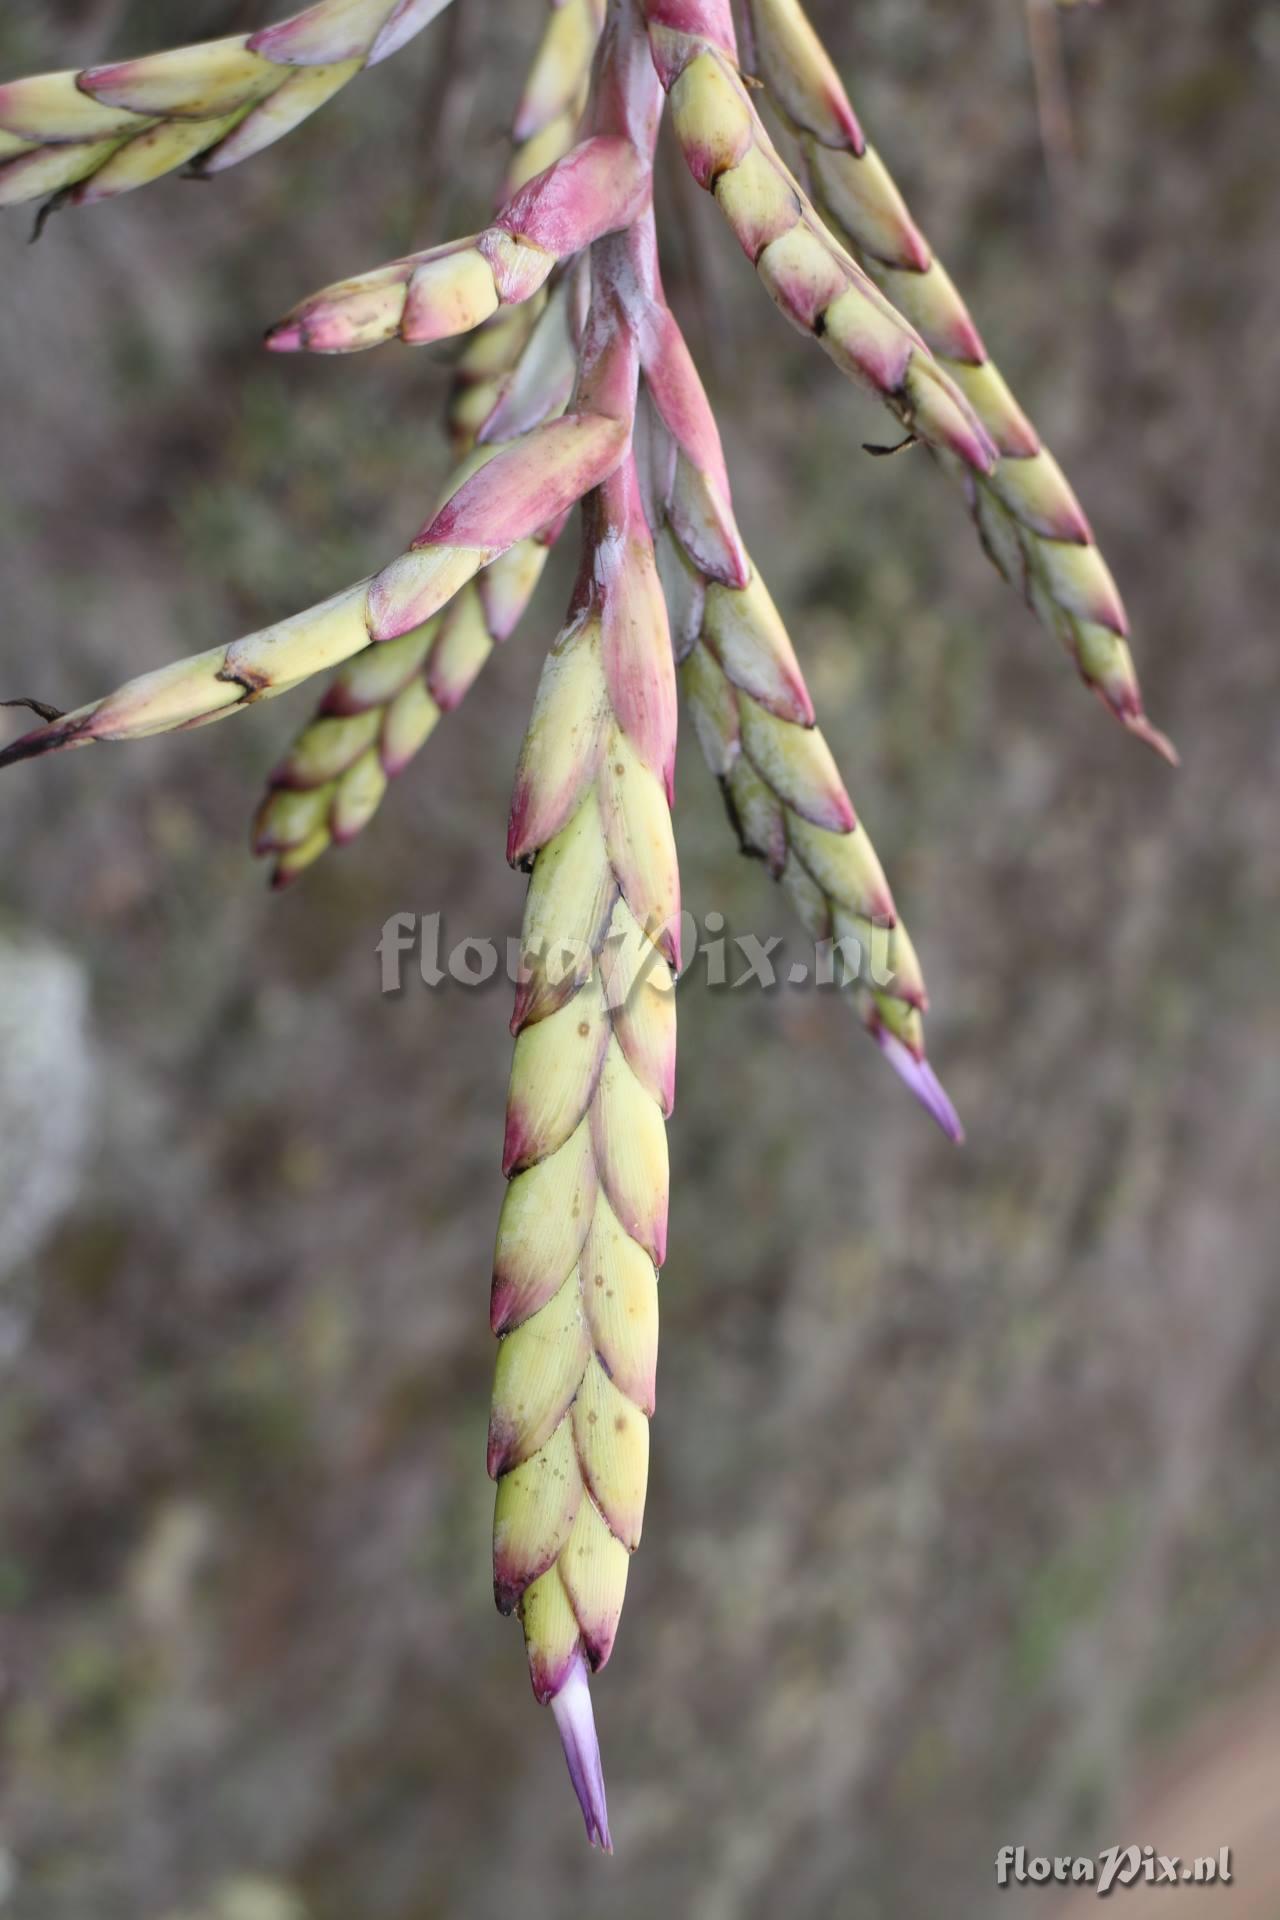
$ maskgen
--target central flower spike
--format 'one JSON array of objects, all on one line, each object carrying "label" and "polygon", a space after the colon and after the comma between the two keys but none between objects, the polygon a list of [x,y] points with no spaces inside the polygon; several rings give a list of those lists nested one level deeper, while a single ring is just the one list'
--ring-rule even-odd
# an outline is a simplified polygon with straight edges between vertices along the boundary
[{"label": "central flower spike", "polygon": [[547,661],[513,796],[508,856],[530,870],[504,1163],[510,1181],[495,1254],[491,1323],[501,1342],[489,1439],[489,1470],[498,1480],[494,1535],[494,1592],[504,1613],[520,1607],[536,1697],[552,1701],[587,1666],[598,1670],[613,1649],[631,1555],[641,1540],[655,1386],[658,1270],[667,1249],[668,1162],[664,1123],[674,1099],[676,932],[681,902],[669,810],[676,730],[676,688],[667,619],[632,459],[587,504],[588,540],[574,611]]}]

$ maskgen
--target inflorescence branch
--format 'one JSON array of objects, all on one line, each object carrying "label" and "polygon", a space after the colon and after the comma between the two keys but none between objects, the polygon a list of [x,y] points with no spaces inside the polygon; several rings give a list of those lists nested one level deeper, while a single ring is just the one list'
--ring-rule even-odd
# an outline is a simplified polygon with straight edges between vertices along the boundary
[{"label": "inflorescence branch", "polygon": [[[668,1198],[667,1120],[674,1100],[680,882],[671,822],[678,683],[742,848],[784,885],[812,937],[882,963],[846,967],[847,995],[884,1056],[950,1138],[961,1125],[924,1052],[924,978],[886,877],[819,728],[793,643],[740,535],[712,406],[662,288],[653,200],[655,139],[667,106],[680,148],[780,311],[932,453],[962,489],[986,547],[1126,727],[1172,757],[1142,708],[1120,599],[1073,492],[992,364],[974,323],[872,147],[799,0],[745,0],[751,80],[745,79],[728,0],[554,0],[515,121],[501,205],[483,230],[336,283],[301,303],[267,335],[274,352],[342,353],[470,335],[456,366],[447,424],[457,463],[437,508],[403,555],[296,618],[147,674],[68,714],[29,700],[44,722],[0,752],[0,766],[65,748],[201,726],[337,670],[315,713],[271,776],[253,834],[281,886],[367,826],[388,788],[518,625],[572,509],[581,503],[582,557],[565,624],[549,650],[515,780],[507,857],[529,877],[490,1317],[499,1348],[487,1453],[495,1482],[494,1585],[499,1609],[520,1615],[536,1698],[552,1706],[591,1840],[611,1845],[589,1681],[610,1656],[644,1512]],[[211,174],[269,145],[429,23],[448,0],[323,0],[291,20],[249,36],[0,87],[0,203],[89,204],[183,167]],[[775,146],[757,105],[760,88],[795,139],[799,176]]]}]

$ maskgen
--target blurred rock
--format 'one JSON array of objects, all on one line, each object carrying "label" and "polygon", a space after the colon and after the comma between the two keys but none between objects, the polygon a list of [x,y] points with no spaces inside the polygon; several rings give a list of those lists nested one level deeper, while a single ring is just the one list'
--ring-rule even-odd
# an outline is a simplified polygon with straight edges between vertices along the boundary
[{"label": "blurred rock", "polygon": [[70,952],[37,939],[0,938],[0,1221],[0,1280],[29,1258],[74,1199],[92,1123],[96,1076],[89,1029],[87,970]]}]

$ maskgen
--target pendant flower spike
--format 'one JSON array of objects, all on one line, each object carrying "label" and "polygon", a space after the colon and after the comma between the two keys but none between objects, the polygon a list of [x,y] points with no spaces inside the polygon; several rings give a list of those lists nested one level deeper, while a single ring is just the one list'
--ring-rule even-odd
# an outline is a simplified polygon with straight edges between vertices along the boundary
[{"label": "pendant flower spike", "polygon": [[[609,1660],[644,1514],[668,1191],[667,1117],[673,1108],[680,887],[671,820],[678,684],[742,848],[784,885],[814,940],[839,940],[850,1001],[884,1057],[947,1134],[960,1139],[959,1120],[924,1052],[925,984],[911,939],[823,736],[787,629],[740,537],[715,418],[660,281],[652,179],[657,129],[668,107],[680,147],[780,310],[928,450],[960,487],[987,550],[1122,724],[1172,760],[1172,749],[1144,715],[1119,595],[1069,485],[991,362],[974,323],[872,147],[799,0],[745,0],[741,46],[726,0],[554,0],[514,123],[512,156],[497,212],[483,231],[342,281],[305,300],[267,335],[273,351],[336,353],[471,335],[457,363],[447,425],[458,464],[439,504],[407,551],[364,580],[293,619],[149,674],[31,731],[0,752],[0,765],[71,747],[200,726],[337,669],[316,711],[270,779],[253,835],[279,886],[364,829],[398,776],[519,623],[572,509],[581,502],[581,561],[566,624],[549,650],[516,776],[507,857],[529,875],[504,1159],[509,1184],[498,1227],[490,1316],[499,1344],[487,1459],[495,1483],[494,1580],[498,1608],[521,1619],[535,1696],[552,1708],[591,1841],[611,1847],[589,1680]],[[0,87],[0,204],[89,205],[183,167],[209,175],[259,152],[425,28],[449,0],[323,0],[292,19],[249,36]],[[794,173],[760,119],[761,89],[793,135],[803,173]]]}]

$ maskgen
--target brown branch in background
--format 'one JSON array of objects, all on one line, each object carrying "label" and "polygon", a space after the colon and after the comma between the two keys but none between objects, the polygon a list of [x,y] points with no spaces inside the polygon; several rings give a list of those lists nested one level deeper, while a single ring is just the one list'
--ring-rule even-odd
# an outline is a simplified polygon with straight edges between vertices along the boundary
[{"label": "brown branch in background", "polygon": [[230,0],[226,20],[218,32],[228,35],[253,32],[267,23],[272,11],[265,0]]},{"label": "brown branch in background", "polygon": [[26,709],[33,712],[49,725],[63,717],[63,710],[29,697],[17,697],[0,701],[0,708],[11,709]]},{"label": "brown branch in background", "polygon": [[442,158],[460,145],[475,97],[474,63],[467,60],[465,53],[467,15],[461,7],[450,7],[443,19],[444,42],[439,58],[428,64],[424,74],[415,169],[416,184],[412,195],[406,247],[416,246],[420,234],[438,220],[441,183],[454,183],[455,176]]},{"label": "brown branch in background", "polygon": [[1056,197],[1065,198],[1071,184],[1076,158],[1076,139],[1064,64],[1058,0],[1026,0],[1027,31],[1035,86],[1040,131],[1050,183]]},{"label": "brown branch in background", "polygon": [[98,4],[87,9],[82,31],[85,37],[86,58],[105,57],[107,50],[118,33],[127,10],[127,0],[98,0]]},{"label": "brown branch in background", "polygon": [[736,352],[731,326],[727,324],[714,285],[714,257],[708,250],[700,230],[701,198],[675,142],[664,141],[659,151],[658,166],[662,169],[668,232],[679,235],[675,272],[667,275],[677,285],[693,318],[690,336],[698,363],[707,369],[711,385],[725,392],[732,381]]}]

